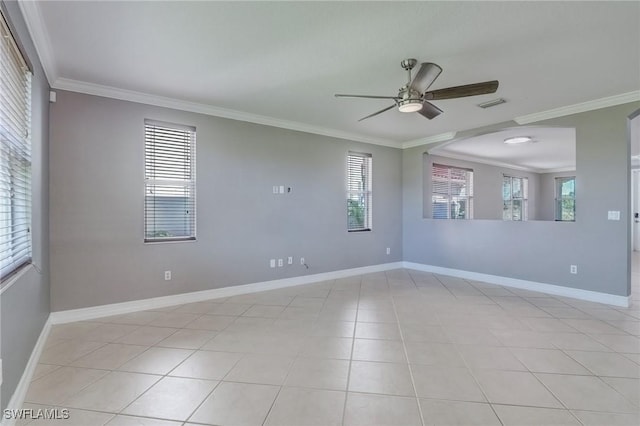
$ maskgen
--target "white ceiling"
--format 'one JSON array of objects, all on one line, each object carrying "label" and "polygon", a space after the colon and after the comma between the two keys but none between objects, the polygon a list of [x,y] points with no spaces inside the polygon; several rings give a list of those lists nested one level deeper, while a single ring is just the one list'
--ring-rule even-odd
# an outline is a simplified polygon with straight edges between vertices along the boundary
[{"label": "white ceiling", "polygon": [[[566,128],[554,127],[550,128],[529,126],[502,130],[447,143],[435,149],[429,150],[429,153],[444,156],[491,164],[513,167],[538,172],[545,172],[575,170],[576,160],[576,133],[574,128]],[[533,139],[533,143],[516,144],[505,144],[504,139],[518,136],[528,136]]]},{"label": "white ceiling", "polygon": [[[352,136],[365,140],[399,143],[510,120],[516,117],[640,90],[640,2],[185,2],[43,1],[21,5],[53,87],[109,94],[105,86],[217,107],[213,114],[231,116],[256,115],[291,128],[306,128],[320,133]],[[411,57],[437,63],[444,69],[432,89],[496,79],[501,82],[497,94],[434,102],[445,112],[431,122],[417,114],[403,114],[395,110],[359,123],[357,119],[391,104],[383,100],[335,99],[333,93],[350,93],[395,95],[406,78],[399,61]],[[501,96],[509,102],[485,111],[476,104]]]}]

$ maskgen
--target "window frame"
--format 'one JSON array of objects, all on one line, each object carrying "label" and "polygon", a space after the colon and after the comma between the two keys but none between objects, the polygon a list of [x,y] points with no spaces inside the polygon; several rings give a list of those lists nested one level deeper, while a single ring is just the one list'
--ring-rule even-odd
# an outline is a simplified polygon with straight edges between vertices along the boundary
[{"label": "window frame", "polygon": [[[354,232],[369,232],[373,230],[372,222],[373,166],[372,153],[367,153],[350,151],[347,153],[346,172],[347,230],[349,233]],[[361,159],[362,163],[362,172],[360,181],[352,182],[352,161],[359,161],[354,159]],[[354,226],[355,209],[361,211],[362,221],[362,226],[358,227]],[[355,226],[361,221],[355,218]],[[357,189],[354,187],[359,184],[362,185]],[[354,202],[359,204],[354,205]]]},{"label": "window frame", "polygon": [[[559,176],[554,178],[555,195],[554,200],[554,219],[558,222],[575,222],[576,214],[576,175],[572,176]],[[573,206],[572,209],[573,219],[562,219],[563,208],[560,204],[564,204],[564,201],[572,201]],[[564,196],[561,194],[562,182],[573,181],[573,195]]]},{"label": "window frame", "polygon": [[[197,136],[196,127],[154,120],[144,119],[144,210],[143,217],[144,221],[143,240],[145,244],[185,242],[196,241],[197,219],[196,152],[196,140]],[[186,171],[182,172],[189,177],[179,178],[180,173],[175,172],[175,164],[165,163],[164,168],[155,166],[157,153],[157,141],[161,143],[167,139],[155,138],[156,146],[149,137],[149,133],[153,129],[164,129],[168,131],[178,133],[182,132],[188,141],[184,146],[183,156],[188,157],[188,162],[183,162]],[[179,193],[180,190],[190,195],[184,197],[187,218],[184,222],[185,231],[184,235],[158,235],[165,233],[170,234],[169,230],[155,230],[156,213],[160,210],[157,206],[157,200],[161,197],[171,198],[171,193]],[[164,190],[165,195],[148,196],[153,193],[152,188]],[[153,232],[156,236],[148,236],[151,232],[150,226],[150,212],[154,223]],[[156,174],[172,175],[176,178],[156,178]],[[179,226],[179,219],[171,219],[170,225]],[[166,146],[164,150],[166,155],[171,155]],[[148,204],[151,200],[154,204],[152,209]],[[161,148],[159,153],[164,154]],[[151,151],[155,155],[150,155]]]},{"label": "window frame", "polygon": [[0,135],[0,189],[2,193],[0,200],[0,281],[3,286],[8,282],[26,266],[32,263],[33,246],[32,237],[32,159],[31,154],[32,144],[31,137],[32,81],[33,75],[26,57],[22,52],[4,14],[0,9],[1,40],[0,53],[2,57],[0,72],[0,85],[7,89],[4,99],[9,101],[0,105],[0,130],[5,136]]},{"label": "window frame", "polygon": [[[441,220],[473,220],[474,197],[473,193],[474,177],[474,173],[473,169],[436,163],[432,163],[430,176],[431,180],[431,218]],[[453,179],[453,171],[466,173],[465,180],[466,195],[453,194],[452,187]],[[452,205],[459,202],[461,199],[465,199],[464,217],[452,217]],[[447,217],[441,217],[438,213],[441,209],[436,209],[436,204],[444,204],[435,202],[435,197],[442,198],[446,198],[446,213]],[[447,192],[436,191],[436,182],[447,183]],[[447,169],[447,177],[439,177],[437,171],[439,169]]]},{"label": "window frame", "polygon": [[[528,192],[529,186],[528,177],[518,176],[503,174],[502,194],[503,208],[503,221],[529,221],[528,208]],[[519,219],[515,219],[513,207],[514,201],[521,201],[521,214]],[[522,197],[514,197],[513,184],[514,180],[519,180],[521,189]],[[510,180],[509,185],[510,190],[509,198],[505,198],[504,187],[506,178]],[[509,218],[505,218],[505,203],[509,202],[511,206],[510,211],[511,213]]]}]

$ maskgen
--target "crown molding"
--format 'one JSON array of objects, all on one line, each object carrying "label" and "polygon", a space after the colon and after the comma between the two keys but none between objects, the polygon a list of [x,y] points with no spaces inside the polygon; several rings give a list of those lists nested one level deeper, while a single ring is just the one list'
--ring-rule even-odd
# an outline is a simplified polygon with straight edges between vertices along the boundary
[{"label": "crown molding", "polygon": [[427,152],[428,155],[433,155],[441,157],[483,164],[499,167],[512,169],[522,171],[537,173],[542,173],[542,171],[538,169],[524,166],[520,166],[498,161],[476,157],[468,155],[461,154],[457,154],[445,152],[446,153],[441,153],[436,150]]},{"label": "crown molding", "polygon": [[430,144],[452,140],[456,137],[456,132],[452,131],[419,139],[412,140],[401,143],[401,148],[404,149]]},{"label": "crown molding", "polygon": [[467,161],[499,167],[528,172],[540,174],[552,173],[571,172],[575,172],[575,167],[564,167],[548,169],[545,169],[516,165],[508,163],[461,154],[445,153],[440,153],[436,150],[426,153],[429,155],[434,155],[446,158]]},{"label": "crown molding", "polygon": [[265,116],[198,103],[112,87],[63,78],[58,78],[51,87],[55,89],[63,90],[133,102],[197,113],[230,119],[314,134],[353,141],[396,148],[400,148],[401,144],[395,141],[369,137],[343,131]]},{"label": "crown molding", "polygon": [[600,109],[632,102],[640,101],[640,91],[633,91],[625,93],[567,106],[522,116],[514,118],[514,121],[521,125],[554,118]]},{"label": "crown molding", "polygon": [[58,77],[53,49],[48,36],[44,20],[41,14],[40,8],[37,1],[19,1],[18,4],[21,11],[29,33],[44,71],[46,78],[51,86]]},{"label": "crown molding", "polygon": [[570,172],[575,173],[576,171],[576,167],[560,167],[562,168],[548,169],[543,169],[539,172],[537,173],[542,173],[546,174],[551,173],[566,173]]}]

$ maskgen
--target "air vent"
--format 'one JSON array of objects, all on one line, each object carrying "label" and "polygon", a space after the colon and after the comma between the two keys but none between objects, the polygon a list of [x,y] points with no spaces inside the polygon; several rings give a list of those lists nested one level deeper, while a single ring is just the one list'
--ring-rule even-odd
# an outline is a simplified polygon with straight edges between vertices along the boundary
[{"label": "air vent", "polygon": [[501,104],[506,103],[506,100],[502,98],[497,98],[499,99],[496,99],[479,104],[477,106],[484,109],[496,106]]}]

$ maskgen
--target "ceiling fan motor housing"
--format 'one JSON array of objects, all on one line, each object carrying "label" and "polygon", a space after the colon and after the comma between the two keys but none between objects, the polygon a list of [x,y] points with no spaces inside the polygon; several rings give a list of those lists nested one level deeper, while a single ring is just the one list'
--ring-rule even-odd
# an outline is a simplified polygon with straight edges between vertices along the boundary
[{"label": "ceiling fan motor housing", "polygon": [[422,95],[417,91],[407,86],[405,86],[399,90],[398,96],[399,100],[396,101],[396,103],[400,112],[416,112],[422,108]]},{"label": "ceiling fan motor housing", "polygon": [[417,63],[417,60],[412,58],[408,59],[406,59],[401,61],[401,67],[406,70],[408,71],[413,69]]}]

